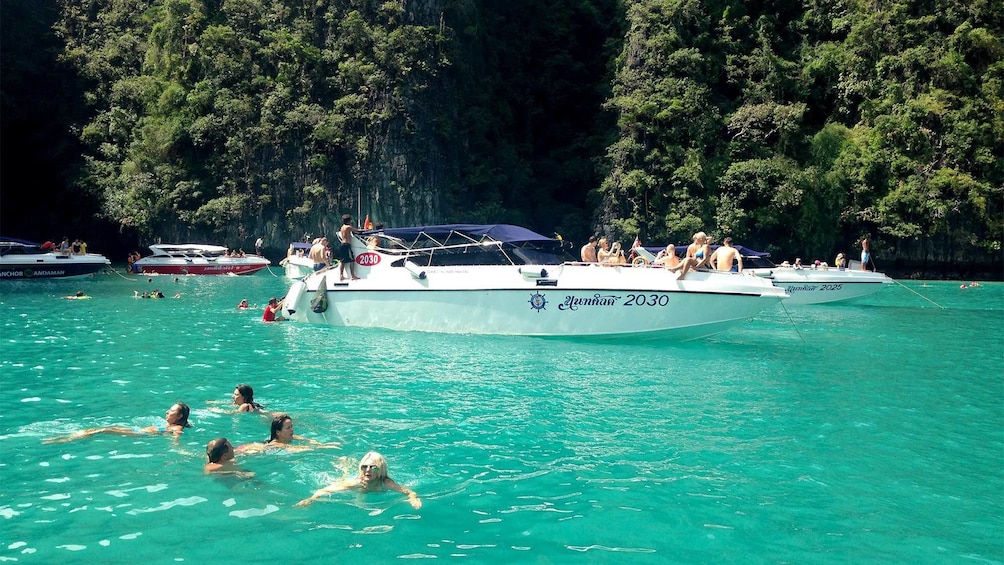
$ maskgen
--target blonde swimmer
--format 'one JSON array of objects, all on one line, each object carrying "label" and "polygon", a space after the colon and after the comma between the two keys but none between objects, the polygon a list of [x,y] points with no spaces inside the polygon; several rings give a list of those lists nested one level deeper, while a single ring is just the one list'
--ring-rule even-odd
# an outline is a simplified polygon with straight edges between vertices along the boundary
[{"label": "blonde swimmer", "polygon": [[399,492],[406,495],[411,506],[415,509],[421,508],[422,502],[416,492],[400,485],[388,476],[387,462],[381,454],[372,451],[365,454],[360,462],[358,476],[337,481],[314,492],[312,496],[298,502],[295,506],[306,506],[323,496],[345,490],[357,489],[363,492],[377,492],[387,490]]}]

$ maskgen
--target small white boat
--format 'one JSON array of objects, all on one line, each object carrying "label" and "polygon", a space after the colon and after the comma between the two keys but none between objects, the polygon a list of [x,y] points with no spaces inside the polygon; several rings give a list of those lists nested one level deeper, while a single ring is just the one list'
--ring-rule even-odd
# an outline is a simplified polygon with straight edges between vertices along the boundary
[{"label": "small white boat", "polygon": [[312,243],[296,241],[291,243],[288,249],[287,257],[280,261],[280,266],[284,267],[286,277],[292,280],[298,280],[314,272],[314,261],[309,257],[309,253],[312,246]]},{"label": "small white boat", "polygon": [[153,254],[135,261],[132,266],[133,272],[148,274],[183,275],[241,275],[253,273],[268,266],[271,261],[255,255],[233,256],[227,255],[227,248],[222,246],[194,244],[157,244],[149,246]]},{"label": "small white boat", "polygon": [[43,250],[40,244],[15,238],[0,237],[0,280],[16,280],[83,277],[94,274],[111,265],[110,261],[102,255],[93,253],[77,254]]},{"label": "small white boat", "polygon": [[885,285],[891,284],[895,281],[883,273],[860,270],[860,263],[854,262],[848,268],[839,268],[822,264],[797,267],[784,264],[776,265],[768,260],[769,254],[750,250],[737,245],[743,256],[744,271],[771,280],[776,287],[783,288],[790,296],[786,304],[817,304],[844,301],[871,295],[877,292]]},{"label": "small white boat", "polygon": [[573,261],[562,242],[517,226],[459,224],[361,231],[352,240],[355,280],[342,280],[336,265],[293,282],[284,300],[283,315],[291,320],[319,324],[452,333],[542,336],[612,336],[635,335],[691,339],[713,334],[744,322],[788,296],[766,279],[742,274],[703,272],[689,273],[683,281],[664,269],[628,266],[604,266]]}]

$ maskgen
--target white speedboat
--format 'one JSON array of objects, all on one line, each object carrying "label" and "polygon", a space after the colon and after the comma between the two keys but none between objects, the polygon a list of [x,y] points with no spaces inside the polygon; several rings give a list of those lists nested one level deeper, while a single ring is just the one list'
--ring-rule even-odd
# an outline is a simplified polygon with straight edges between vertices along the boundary
[{"label": "white speedboat", "polygon": [[241,275],[253,273],[268,266],[271,261],[255,255],[238,256],[228,255],[226,247],[212,245],[190,244],[157,244],[149,246],[153,254],[135,261],[132,266],[133,272],[149,274],[184,275]]},{"label": "white speedboat", "polygon": [[82,277],[94,274],[111,265],[110,261],[102,255],[93,253],[77,254],[43,250],[40,244],[28,241],[4,237],[0,237],[0,280],[14,280]]},{"label": "white speedboat", "polygon": [[561,242],[517,226],[464,224],[361,231],[352,239],[356,280],[341,280],[338,265],[312,274],[292,284],[284,300],[283,315],[291,320],[319,324],[454,333],[544,336],[601,336],[648,335],[690,339],[709,335],[742,323],[788,296],[766,279],[742,274],[695,272],[680,280],[664,269],[628,266],[604,266],[573,261]]},{"label": "white speedboat", "polygon": [[799,267],[790,266],[786,264],[776,265],[768,260],[769,254],[750,250],[737,246],[743,255],[744,271],[767,279],[790,295],[787,304],[818,304],[849,300],[871,295],[878,291],[885,285],[891,284],[895,281],[883,273],[860,270],[860,263],[854,262],[850,267],[841,269],[833,266],[812,264]]},{"label": "white speedboat", "polygon": [[287,257],[280,261],[280,266],[284,267],[286,277],[292,280],[298,280],[314,272],[314,262],[309,256],[309,252],[313,244],[306,242],[291,242],[287,252]]}]

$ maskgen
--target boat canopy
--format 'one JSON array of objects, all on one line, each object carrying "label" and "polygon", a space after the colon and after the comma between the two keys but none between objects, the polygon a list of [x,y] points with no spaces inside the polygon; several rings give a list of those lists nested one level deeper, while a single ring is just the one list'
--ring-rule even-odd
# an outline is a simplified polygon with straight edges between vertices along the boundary
[{"label": "boat canopy", "polygon": [[448,224],[439,225],[361,230],[357,233],[364,238],[376,238],[382,249],[404,255],[409,260],[423,266],[468,265],[493,265],[558,264],[575,259],[568,254],[568,242],[545,236],[523,227],[506,224]]},{"label": "boat canopy", "polygon": [[25,240],[0,236],[0,256],[13,255],[23,255],[30,254],[32,255],[46,253],[41,248],[41,244]]},{"label": "boat canopy", "polygon": [[508,224],[448,224],[439,225],[362,230],[358,233],[365,235],[376,234],[406,240],[416,240],[423,236],[431,239],[442,240],[454,235],[464,235],[471,239],[489,239],[500,242],[507,243],[539,241],[557,241],[552,238],[547,237],[522,227]]}]

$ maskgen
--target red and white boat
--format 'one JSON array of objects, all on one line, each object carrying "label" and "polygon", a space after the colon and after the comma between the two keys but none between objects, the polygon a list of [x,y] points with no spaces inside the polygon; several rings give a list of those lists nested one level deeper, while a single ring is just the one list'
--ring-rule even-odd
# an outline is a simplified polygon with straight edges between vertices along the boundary
[{"label": "red and white boat", "polygon": [[222,246],[194,244],[157,244],[149,246],[153,254],[135,261],[132,267],[133,271],[138,273],[176,275],[240,275],[251,274],[268,266],[271,261],[255,255],[233,256],[227,254],[227,248]]}]

